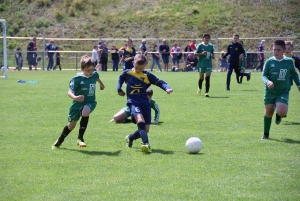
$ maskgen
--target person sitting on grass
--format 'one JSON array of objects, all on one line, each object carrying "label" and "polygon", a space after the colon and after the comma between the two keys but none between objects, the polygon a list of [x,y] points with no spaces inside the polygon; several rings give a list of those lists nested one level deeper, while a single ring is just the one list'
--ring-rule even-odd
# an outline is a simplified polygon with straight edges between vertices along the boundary
[{"label": "person sitting on grass", "polygon": [[[113,119],[110,120],[110,122],[120,123],[131,122],[128,118],[131,116],[129,107],[126,105],[118,112],[114,115]],[[160,115],[160,109],[158,105],[154,99],[152,99],[153,94],[153,90],[150,88],[149,87],[146,91],[148,98],[150,102],[150,106],[152,110],[153,109],[155,113],[154,120],[154,121],[150,123],[154,124],[158,124]]]},{"label": "person sitting on grass", "polygon": [[83,137],[87,127],[90,113],[92,113],[95,108],[97,104],[95,95],[96,85],[97,81],[100,85],[100,90],[103,90],[105,87],[99,77],[100,77],[97,71],[94,71],[94,67],[90,57],[84,55],[81,59],[81,66],[82,74],[78,74],[70,80],[68,95],[73,100],[72,104],[69,109],[68,119],[69,123],[64,127],[60,136],[55,142],[52,146],[52,149],[56,149],[60,147],[64,140],[68,135],[75,127],[78,120],[81,118],[80,122],[80,126],[78,136],[77,145],[80,147],[86,147]]}]

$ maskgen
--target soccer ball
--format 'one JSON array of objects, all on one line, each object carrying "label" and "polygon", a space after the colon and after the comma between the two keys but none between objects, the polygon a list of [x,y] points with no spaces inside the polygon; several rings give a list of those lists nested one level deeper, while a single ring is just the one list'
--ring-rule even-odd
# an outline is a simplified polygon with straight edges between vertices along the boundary
[{"label": "soccer ball", "polygon": [[193,137],[189,138],[186,142],[186,146],[188,153],[192,154],[196,154],[196,153],[200,152],[200,151],[202,148],[202,141],[197,137]]}]

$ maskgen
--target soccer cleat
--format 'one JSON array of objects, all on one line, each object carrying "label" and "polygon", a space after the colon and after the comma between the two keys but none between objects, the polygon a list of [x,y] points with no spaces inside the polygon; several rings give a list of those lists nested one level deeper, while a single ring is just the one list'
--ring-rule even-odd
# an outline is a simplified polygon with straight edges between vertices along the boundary
[{"label": "soccer cleat", "polygon": [[247,80],[248,82],[251,78],[251,72],[249,72],[247,76]]},{"label": "soccer cleat", "polygon": [[261,139],[262,140],[269,139],[269,133],[264,133]]},{"label": "soccer cleat", "polygon": [[129,148],[131,148],[133,143],[134,142],[129,140],[129,136],[128,134],[125,138],[126,142],[126,146]]},{"label": "soccer cleat", "polygon": [[86,147],[86,143],[85,145],[83,138],[82,140],[78,139],[77,141],[77,145],[80,147]]},{"label": "soccer cleat", "polygon": [[224,90],[229,91],[230,91],[230,88],[227,88]]},{"label": "soccer cleat", "polygon": [[142,147],[141,148],[142,152],[147,153],[151,153],[152,151],[150,147],[150,144],[144,144],[140,146]]},{"label": "soccer cleat", "polygon": [[113,119],[112,119],[108,122],[113,123],[116,121]]},{"label": "soccer cleat", "polygon": [[281,123],[282,117],[280,116],[276,113],[275,124],[279,125]]},{"label": "soccer cleat", "polygon": [[58,143],[58,140],[56,141],[55,142],[52,146],[53,151],[55,149],[59,149],[62,142],[60,143]]},{"label": "soccer cleat", "polygon": [[197,90],[197,94],[200,95],[201,95],[201,89],[198,88]]},{"label": "soccer cleat", "polygon": [[205,93],[205,97],[209,97],[209,94],[207,93]]}]

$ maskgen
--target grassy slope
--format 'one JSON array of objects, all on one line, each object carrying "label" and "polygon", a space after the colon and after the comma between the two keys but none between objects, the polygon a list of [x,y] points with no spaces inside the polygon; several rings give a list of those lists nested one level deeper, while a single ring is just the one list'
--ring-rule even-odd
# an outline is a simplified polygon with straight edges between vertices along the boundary
[{"label": "grassy slope", "polygon": [[[139,38],[144,37],[151,38],[155,37],[164,38],[196,38],[201,36],[205,32],[211,33],[213,37],[231,37],[232,33],[238,33],[243,37],[282,36],[295,36],[300,34],[300,15],[297,9],[300,5],[300,2],[296,0],[280,0],[276,1],[262,0],[233,1],[227,0],[212,0],[208,1],[200,0],[134,0],[127,1],[119,0],[103,0],[99,1],[93,0],[17,0],[14,1],[4,0],[0,2],[1,17],[7,20],[7,36],[31,36],[35,35],[49,37],[56,37],[61,38],[65,37],[76,38],[124,38],[128,37]],[[257,46],[257,40],[252,45]],[[250,49],[252,44],[247,44]]]}]

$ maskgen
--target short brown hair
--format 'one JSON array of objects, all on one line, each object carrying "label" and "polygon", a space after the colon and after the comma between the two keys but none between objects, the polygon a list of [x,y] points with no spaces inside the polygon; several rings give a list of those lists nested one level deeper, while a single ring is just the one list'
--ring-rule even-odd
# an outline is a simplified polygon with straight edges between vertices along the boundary
[{"label": "short brown hair", "polygon": [[274,41],[273,45],[277,45],[280,46],[284,49],[286,49],[286,48],[285,44],[286,46],[285,41],[281,40],[277,40],[275,41]]},{"label": "short brown hair", "polygon": [[147,59],[145,55],[141,54],[136,54],[136,56],[134,58],[134,62],[138,64],[139,65],[146,65],[147,63]]},{"label": "short brown hair", "polygon": [[149,87],[146,91],[146,92],[148,96],[152,96],[153,94],[153,90]]},{"label": "short brown hair", "polygon": [[90,57],[86,55],[83,55],[81,58],[80,65],[81,63],[81,69],[87,68],[91,66],[92,66],[92,62]]}]

